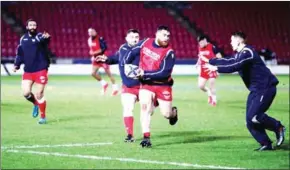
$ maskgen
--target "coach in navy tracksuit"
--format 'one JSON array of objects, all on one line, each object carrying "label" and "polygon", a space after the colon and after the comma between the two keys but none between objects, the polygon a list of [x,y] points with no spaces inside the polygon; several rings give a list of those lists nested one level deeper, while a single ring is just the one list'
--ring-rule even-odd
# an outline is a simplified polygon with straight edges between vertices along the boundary
[{"label": "coach in navy tracksuit", "polygon": [[214,71],[216,70],[221,73],[230,73],[238,71],[246,86],[249,89],[250,93],[247,100],[246,115],[247,128],[250,132],[257,142],[261,144],[261,148],[255,149],[258,151],[269,150],[273,150],[272,143],[265,130],[270,130],[275,132],[277,140],[277,146],[279,146],[283,143],[284,139],[284,134],[285,128],[280,122],[273,118],[269,116],[265,113],[267,111],[275,97],[276,93],[276,87],[279,82],[277,79],[266,66],[256,51],[250,46],[245,44],[246,35],[242,32],[236,32],[232,34],[231,43],[233,50],[238,52],[233,57],[229,58],[225,58],[217,59],[219,58],[210,59],[209,62],[211,64],[204,66],[210,71]]},{"label": "coach in navy tracksuit", "polygon": [[[35,20],[29,19],[26,26],[27,32],[21,37],[20,42],[17,48],[17,54],[15,59],[14,68],[14,72],[18,70],[21,64],[24,64],[24,73],[22,77],[22,84],[23,94],[25,98],[29,101],[34,104],[32,115],[34,117],[38,117],[38,112],[40,109],[40,117],[39,124],[46,124],[46,117],[45,113],[46,109],[46,101],[44,97],[44,88],[48,81],[48,77],[47,72],[49,66],[48,51],[48,45],[50,40],[50,36],[47,32],[41,33],[37,33],[37,24]],[[31,90],[33,85],[37,86],[36,87],[36,94],[35,97]]]}]

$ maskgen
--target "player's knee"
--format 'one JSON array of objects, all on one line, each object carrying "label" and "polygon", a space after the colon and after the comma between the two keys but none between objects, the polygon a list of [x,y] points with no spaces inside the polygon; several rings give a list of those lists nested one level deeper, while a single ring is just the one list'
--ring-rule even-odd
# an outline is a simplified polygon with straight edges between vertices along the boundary
[{"label": "player's knee", "polygon": [[153,105],[152,105],[148,103],[142,103],[144,104],[140,103],[141,105],[141,114],[152,114],[153,110]]},{"label": "player's knee", "polygon": [[260,117],[259,117],[256,115],[252,116],[247,116],[246,120],[247,124],[251,125],[252,124],[259,124],[261,121]]},{"label": "player's knee", "polygon": [[43,97],[43,92],[37,92],[35,95],[35,96],[37,100],[41,100]]},{"label": "player's knee", "polygon": [[133,111],[134,107],[132,106],[124,106],[123,111],[123,116],[126,117],[133,116]]},{"label": "player's knee", "polygon": [[162,112],[161,112],[163,116],[167,119],[169,119],[171,116],[171,111],[164,111]]},{"label": "player's knee", "polygon": [[259,115],[255,115],[252,119],[252,122],[257,123],[263,123],[266,117],[266,115],[264,114],[261,115],[257,116]]},{"label": "player's knee", "polygon": [[205,89],[205,85],[201,84],[198,84],[198,88],[202,90]]},{"label": "player's knee", "polygon": [[26,97],[28,97],[31,93],[32,92],[28,90],[24,90],[23,92],[23,96]]},{"label": "player's knee", "polygon": [[94,77],[96,74],[96,72],[91,72],[91,76]]},{"label": "player's knee", "polygon": [[128,110],[124,110],[123,113],[123,117],[132,117],[133,115],[133,111]]},{"label": "player's knee", "polygon": [[170,107],[171,108],[167,107],[166,108],[160,107],[160,111],[163,116],[168,119],[172,117],[173,116],[172,113],[172,108]]},{"label": "player's knee", "polygon": [[145,104],[152,103],[153,97],[151,93],[149,92],[144,91],[140,91],[139,96],[140,103]]}]

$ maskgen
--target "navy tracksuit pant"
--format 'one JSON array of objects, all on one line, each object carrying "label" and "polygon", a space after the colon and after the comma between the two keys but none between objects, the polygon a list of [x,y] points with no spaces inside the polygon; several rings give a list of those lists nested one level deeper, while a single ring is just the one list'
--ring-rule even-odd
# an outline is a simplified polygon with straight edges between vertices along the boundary
[{"label": "navy tracksuit pant", "polygon": [[248,94],[246,113],[246,117],[247,127],[249,131],[254,138],[258,142],[262,145],[266,145],[271,144],[271,140],[270,139],[266,133],[265,129],[270,130],[276,132],[279,128],[281,125],[280,121],[268,116],[265,112],[268,110],[272,103],[276,95],[276,86],[273,86],[266,89],[264,89],[257,91],[251,91],[249,95]]}]

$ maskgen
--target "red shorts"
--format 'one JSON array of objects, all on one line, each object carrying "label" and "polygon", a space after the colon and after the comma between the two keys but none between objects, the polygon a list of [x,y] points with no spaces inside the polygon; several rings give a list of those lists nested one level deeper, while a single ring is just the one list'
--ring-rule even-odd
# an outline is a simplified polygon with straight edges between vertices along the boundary
[{"label": "red shorts", "polygon": [[101,69],[101,67],[106,70],[110,69],[109,68],[109,65],[104,63],[97,62],[93,61],[92,64],[94,66],[100,67]]},{"label": "red shorts", "polygon": [[92,66],[96,66],[100,68],[102,67],[103,69],[108,70],[109,69],[109,65],[105,63],[99,62],[94,61],[94,58],[93,57],[91,58]]},{"label": "red shorts", "polygon": [[[140,86],[138,86],[130,87],[130,88],[124,85],[122,85],[122,93],[127,93],[132,94],[136,96],[136,101],[139,101],[139,94]],[[157,99],[158,98],[154,99],[154,106],[157,107],[159,105]]]},{"label": "red shorts", "polygon": [[218,76],[217,72],[215,71],[216,72],[211,72],[209,73],[203,70],[201,70],[199,76],[205,79],[213,78],[217,78]]},{"label": "red shorts", "polygon": [[166,101],[172,101],[172,87],[170,86],[158,86],[146,85],[142,85],[140,89],[145,89],[150,91],[154,93],[155,95],[155,99],[153,100],[160,99]]},{"label": "red shorts", "polygon": [[23,77],[22,75],[22,80],[30,80],[36,83],[41,84],[47,84],[48,80],[48,72],[45,68],[45,70],[43,70],[31,73],[24,72]]},{"label": "red shorts", "polygon": [[136,86],[130,87],[130,88],[124,85],[122,85],[122,93],[129,93],[135,95],[137,98],[138,100],[140,86]]}]

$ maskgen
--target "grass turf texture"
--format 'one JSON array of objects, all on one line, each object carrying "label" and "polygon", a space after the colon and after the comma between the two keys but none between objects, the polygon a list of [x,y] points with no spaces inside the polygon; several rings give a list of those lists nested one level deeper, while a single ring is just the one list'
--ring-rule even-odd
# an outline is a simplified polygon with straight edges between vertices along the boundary
[{"label": "grass turf texture", "polygon": [[[142,135],[140,131],[139,112],[139,103],[135,108],[135,143],[124,143],[125,131],[123,126],[122,111],[119,95],[115,97],[110,96],[111,87],[105,96],[100,96],[100,84],[88,76],[50,76],[45,95],[47,102],[47,113],[48,125],[37,125],[37,119],[32,118],[32,104],[26,101],[21,94],[21,76],[1,77],[1,114],[2,146],[20,145],[84,143],[107,142],[113,142],[113,145],[77,147],[69,147],[26,149],[20,149],[44,152],[58,152],[67,154],[92,155],[103,157],[124,158],[170,162],[174,162],[231,167],[268,169],[273,168],[289,168],[289,76],[279,76],[278,93],[268,113],[275,118],[280,119],[287,129],[286,140],[281,149],[271,152],[253,152],[259,146],[250,135],[245,124],[245,105],[248,92],[240,78],[236,75],[228,76],[221,75],[217,81],[218,106],[214,107],[207,105],[207,96],[197,88],[197,76],[185,76],[175,77],[174,94],[174,103],[179,109],[179,122],[174,126],[170,126],[167,120],[163,118],[158,109],[154,113],[151,124],[152,143],[153,147],[149,149],[140,147],[139,145]],[[65,157],[47,156],[22,153],[12,153],[1,150],[1,168],[58,168],[82,168],[115,168],[143,168],[168,168],[172,169],[179,168],[193,168],[171,165],[153,164],[133,162],[122,162],[114,160],[95,160]],[[268,131],[272,141],[276,141],[273,133]],[[119,85],[121,80],[117,78]]]}]

